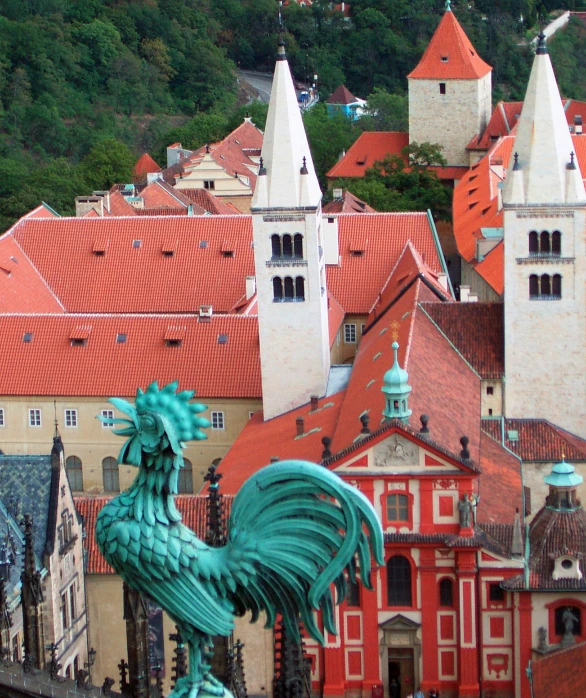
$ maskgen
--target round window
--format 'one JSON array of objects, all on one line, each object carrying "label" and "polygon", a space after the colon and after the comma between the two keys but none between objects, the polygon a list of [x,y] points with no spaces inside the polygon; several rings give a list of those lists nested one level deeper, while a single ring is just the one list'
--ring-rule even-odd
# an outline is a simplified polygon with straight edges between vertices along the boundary
[{"label": "round window", "polygon": [[569,559],[564,559],[563,561],[562,559],[561,565],[563,568],[567,570],[572,568],[573,564],[573,561]]}]

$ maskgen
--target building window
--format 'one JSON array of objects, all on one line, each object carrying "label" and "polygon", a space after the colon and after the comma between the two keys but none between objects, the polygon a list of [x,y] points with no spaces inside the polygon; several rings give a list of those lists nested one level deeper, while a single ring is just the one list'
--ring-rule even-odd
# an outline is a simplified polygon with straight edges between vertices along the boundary
[{"label": "building window", "polygon": [[387,521],[391,522],[404,521],[409,521],[409,514],[408,499],[407,495],[399,494],[391,494],[387,496]]},{"label": "building window", "polygon": [[102,424],[102,428],[110,428],[114,427],[114,421],[113,423],[114,415],[114,411],[112,410],[105,409],[101,411],[101,415],[103,419]]},{"label": "building window", "polygon": [[445,607],[453,607],[454,604],[453,599],[453,582],[450,578],[445,578],[440,581],[439,586],[439,593],[440,601],[439,599],[440,606]]},{"label": "building window", "polygon": [[29,426],[34,427],[41,427],[41,409],[29,409]]},{"label": "building window", "polygon": [[502,603],[505,601],[505,590],[501,588],[500,583],[489,583],[489,599],[491,602]]},{"label": "building window", "polygon": [[212,190],[215,189],[215,182],[212,180],[204,180],[204,189],[208,190]]},{"label": "building window", "polygon": [[12,639],[12,660],[15,664],[20,662],[20,648],[19,635],[15,635]]},{"label": "building window", "polygon": [[284,234],[282,240],[282,256],[290,259],[293,255],[292,235],[288,234]]},{"label": "building window", "polygon": [[300,302],[305,300],[304,283],[304,278],[300,276],[295,278],[295,300]]},{"label": "building window", "polygon": [[191,460],[185,459],[183,461],[183,467],[179,469],[178,476],[178,494],[193,494],[193,472]]},{"label": "building window", "polygon": [[542,254],[549,255],[551,250],[550,245],[550,235],[548,231],[542,231],[540,237],[540,253]]},{"label": "building window", "polygon": [[66,460],[66,471],[71,490],[76,491],[83,491],[83,483],[82,462],[80,458],[76,456],[69,456]]},{"label": "building window", "polygon": [[285,301],[294,301],[294,285],[292,277],[285,277],[284,282],[284,297]]},{"label": "building window", "polygon": [[397,555],[390,558],[387,564],[387,593],[389,606],[403,606],[408,607],[412,606],[411,566],[408,559],[401,555]]},{"label": "building window", "polygon": [[117,460],[112,457],[105,457],[102,462],[103,482],[104,492],[120,492],[119,477],[119,465]]},{"label": "building window", "polygon": [[293,250],[295,258],[303,258],[303,236],[299,233],[294,235]]},{"label": "building window", "polygon": [[348,344],[355,344],[357,340],[356,339],[356,324],[344,324],[344,342]]},{"label": "building window", "polygon": [[539,244],[538,233],[535,231],[531,231],[529,234],[529,255],[537,254],[539,251]]},{"label": "building window", "polygon": [[72,584],[69,589],[70,613],[72,624],[76,617],[76,609],[75,588],[75,584]]},{"label": "building window", "polygon": [[272,258],[280,258],[282,254],[281,249],[281,239],[279,235],[273,234],[271,238]]},{"label": "building window", "polygon": [[279,302],[283,301],[283,288],[282,279],[276,276],[273,280],[273,302]]},{"label": "building window", "polygon": [[5,425],[5,416],[4,409],[2,408],[0,408],[0,427],[6,426]]},{"label": "building window", "polygon": [[487,386],[486,390],[486,394],[489,395],[493,395],[494,393],[494,387],[492,386]]},{"label": "building window", "polygon": [[439,83],[439,92],[441,95],[445,95],[446,93],[446,83]]},{"label": "building window", "polygon": [[282,279],[278,277],[273,277],[273,302],[303,302],[305,299],[305,282],[304,277],[299,276],[294,279],[291,277],[286,277]]},{"label": "building window", "polygon": [[360,599],[360,587],[358,582],[352,582],[349,578],[347,581],[347,585],[346,602],[349,607],[360,607],[361,604]]},{"label": "building window", "polygon": [[531,300],[560,300],[562,296],[562,277],[558,274],[551,276],[547,273],[540,276],[533,274],[529,278],[529,296]]},{"label": "building window", "polygon": [[555,634],[559,636],[564,636],[566,633],[566,624],[568,627],[571,620],[572,622],[572,635],[581,635],[581,609],[576,606],[562,605],[555,610]]},{"label": "building window", "polygon": [[529,252],[530,256],[535,256],[539,255],[546,256],[561,256],[561,232],[557,230],[552,233],[544,230],[539,233],[534,230],[529,232]]},{"label": "building window", "polygon": [[78,427],[77,416],[77,409],[67,409],[64,411],[65,417],[65,427]]},{"label": "building window", "polygon": [[211,416],[212,430],[225,430],[225,425],[224,412],[222,411],[211,411]]},{"label": "building window", "polygon": [[557,256],[561,256],[561,235],[560,231],[553,231],[551,239],[551,254]]},{"label": "building window", "polygon": [[63,630],[67,629],[69,626],[68,610],[67,595],[66,593],[62,593],[60,599],[60,608],[62,623]]}]

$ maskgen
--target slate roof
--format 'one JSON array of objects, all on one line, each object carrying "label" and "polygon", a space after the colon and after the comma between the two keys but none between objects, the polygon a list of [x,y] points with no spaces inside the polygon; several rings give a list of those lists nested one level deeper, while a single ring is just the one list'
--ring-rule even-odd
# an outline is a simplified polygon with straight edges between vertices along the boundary
[{"label": "slate roof", "polygon": [[345,85],[341,84],[336,89],[330,96],[326,101],[328,104],[341,105],[346,105],[353,104],[357,102],[357,98],[347,89]]},{"label": "slate roof", "polygon": [[[75,500],[75,504],[79,513],[83,518],[85,534],[84,545],[87,556],[86,570],[88,574],[114,574],[113,570],[104,559],[99,550],[95,538],[95,524],[97,516],[103,507],[111,498],[106,497],[78,496]],[[205,540],[207,525],[207,496],[201,495],[179,495],[175,497],[176,505],[183,518],[183,523],[194,532],[201,540]],[[225,516],[229,516],[233,496],[223,496]]]},{"label": "slate roof", "polygon": [[12,549],[13,559],[13,563],[10,568],[8,580],[5,585],[6,592],[9,605],[15,603],[20,595],[20,580],[22,569],[24,562],[24,537],[17,522],[7,511],[0,501],[0,540],[4,541],[11,540],[13,544]]},{"label": "slate roof", "polygon": [[34,526],[34,550],[38,559],[42,562],[47,542],[52,534],[48,529],[51,504],[51,486],[53,474],[50,455],[0,455],[0,500],[15,521],[20,522],[26,514],[32,515]]},{"label": "slate roof", "polygon": [[454,303],[450,304],[424,303],[422,307],[458,351],[483,379],[501,379],[504,374],[504,307],[502,303]]},{"label": "slate roof", "polygon": [[[564,430],[546,420],[531,419],[485,418],[482,422],[482,430],[517,455],[524,461],[531,462],[560,462],[564,456],[568,462],[586,462],[586,440]],[[508,438],[510,431],[517,432],[517,439]]]},{"label": "slate roof", "polygon": [[[0,395],[77,396],[135,396],[137,386],[145,386],[156,379],[163,384],[178,379],[183,388],[196,388],[198,397],[261,398],[260,362],[257,317],[248,315],[216,315],[207,322],[199,322],[195,315],[95,315],[62,314],[58,315],[5,315],[1,317],[0,350],[11,370],[0,372]],[[164,339],[169,327],[185,330],[181,346],[167,346]],[[90,329],[85,345],[72,347],[72,332],[79,326]],[[219,334],[228,335],[228,343],[218,344]],[[24,333],[32,334],[31,342],[23,342]],[[127,336],[124,342],[116,341],[119,334]]]},{"label": "slate roof", "polygon": [[417,66],[407,77],[411,79],[478,79],[490,72],[492,68],[480,58],[452,11],[446,11],[443,16],[423,56]]},{"label": "slate roof", "polygon": [[531,662],[532,680],[532,698],[576,698],[581,695],[586,695],[586,656],[586,641],[566,649],[553,652]]}]

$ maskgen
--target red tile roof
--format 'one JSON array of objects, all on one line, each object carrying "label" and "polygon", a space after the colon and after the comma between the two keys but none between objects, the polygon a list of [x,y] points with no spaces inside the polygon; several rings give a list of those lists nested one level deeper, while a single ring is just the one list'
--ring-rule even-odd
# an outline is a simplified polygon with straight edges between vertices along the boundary
[{"label": "red tile roof", "polygon": [[[78,496],[74,498],[77,511],[83,516],[85,533],[84,546],[87,556],[87,566],[86,570],[88,574],[114,574],[113,570],[105,561],[97,545],[95,538],[95,525],[98,514],[111,497]],[[207,497],[203,495],[178,495],[175,499],[176,505],[183,518],[183,523],[194,532],[201,540],[205,539],[207,527]],[[229,515],[233,497],[228,495],[223,498],[226,515]]]},{"label": "red tile roof", "polygon": [[322,208],[322,212],[325,214],[344,213],[373,213],[377,211],[363,201],[347,190],[343,190],[342,197],[331,201]]},{"label": "red tile roof", "polygon": [[[145,209],[154,208],[166,207],[173,208],[186,208],[192,203],[190,199],[179,191],[162,180],[157,180],[144,187],[140,192],[140,196],[143,200]],[[205,212],[203,209],[196,214],[201,214]]]},{"label": "red tile roof", "polygon": [[60,313],[65,310],[35,267],[26,256],[10,234],[6,234],[0,240],[0,313],[12,312],[17,313]]},{"label": "red tile roof", "polygon": [[328,290],[328,326],[329,332],[330,348],[332,347],[345,316],[344,310],[342,307],[332,294]]},{"label": "red tile roof", "polygon": [[581,643],[569,648],[553,652],[544,657],[531,662],[532,675],[532,698],[576,698],[581,695],[586,695],[586,656],[586,643]]},{"label": "red tile roof", "polygon": [[376,161],[383,160],[386,155],[400,154],[402,149],[409,144],[409,133],[397,132],[363,132],[342,158],[330,170],[327,174],[328,179],[333,180],[340,177],[362,177],[368,168],[372,167]]},{"label": "red tile roof", "polygon": [[[533,462],[554,462],[561,461],[564,456],[568,462],[586,462],[586,441],[575,435],[560,428],[546,420],[534,419],[508,419],[504,418],[492,419],[482,419],[482,430],[517,455],[524,461]],[[517,439],[508,438],[510,431],[517,432]]]},{"label": "red tile roof", "polygon": [[482,474],[479,481],[480,499],[477,509],[477,521],[482,524],[489,523],[507,524],[513,522],[516,509],[523,512],[522,494],[523,490],[520,463],[518,459],[500,445],[500,440],[494,440],[486,434],[480,432],[480,468]]},{"label": "red tile roof", "polygon": [[133,170],[134,179],[140,179],[149,173],[154,173],[160,171],[161,168],[148,153],[144,152],[136,163]]},{"label": "red tile roof", "polygon": [[351,104],[356,103],[357,99],[345,86],[346,85],[340,84],[336,89],[330,96],[326,101],[330,104],[341,105],[347,105]]},{"label": "red tile roof", "polygon": [[[184,207],[178,208],[172,208],[161,206],[163,207],[145,208],[135,208],[136,215],[141,216],[187,216],[189,213],[188,209]],[[202,215],[202,212],[197,211],[196,215]]]},{"label": "red tile roof", "polygon": [[475,265],[476,272],[494,289],[496,293],[502,296],[504,292],[504,241],[501,241],[486,255],[482,261]]},{"label": "red tile roof", "polygon": [[[368,314],[375,303],[382,288],[408,241],[412,242],[431,271],[436,274],[442,271],[440,257],[426,213],[377,213],[375,214],[341,214],[337,217],[339,234],[339,252],[341,259],[339,266],[327,266],[327,279],[328,287],[348,314]],[[362,256],[356,254],[356,247],[363,247]]]},{"label": "red tile roof", "polygon": [[111,192],[109,198],[109,214],[112,216],[122,217],[123,216],[135,216],[136,212],[135,208],[127,202],[124,196],[118,191]]},{"label": "red tile roof", "polygon": [[411,79],[478,79],[490,72],[492,68],[480,58],[452,11],[446,11],[443,16],[422,58],[414,70],[407,77]]},{"label": "red tile roof", "polygon": [[[246,276],[254,275],[251,221],[250,216],[153,217],[135,216],[131,218],[109,218],[87,219],[65,218],[21,221],[13,227],[12,234],[56,295],[69,312],[194,312],[202,305],[211,305],[219,312],[229,312],[246,293]],[[176,251],[172,259],[162,255],[162,247],[171,237],[176,243]],[[92,252],[97,238],[107,240],[107,249],[101,257]],[[222,256],[221,245],[228,240],[235,251],[234,257]]]},{"label": "red tile roof", "polygon": [[203,188],[182,188],[178,186],[174,189],[182,195],[190,200],[195,205],[213,215],[241,215],[240,212],[231,205],[226,203]]},{"label": "red tile roof", "polygon": [[455,303],[451,304],[425,303],[421,306],[457,350],[483,379],[501,379],[504,374],[504,306],[500,303]]},{"label": "red tile roof", "polygon": [[46,218],[59,217],[59,214],[56,212],[49,206],[43,202],[41,204],[31,211],[29,213],[25,214],[24,218]]},{"label": "red tile roof", "polygon": [[[217,315],[207,322],[200,322],[192,315],[95,315],[55,314],[51,315],[3,315],[0,337],[0,352],[11,370],[0,373],[0,395],[75,396],[135,396],[137,386],[145,387],[155,379],[162,384],[179,379],[182,388],[194,388],[202,399],[213,397],[260,399],[261,395],[260,363],[257,317],[248,315]],[[80,326],[91,329],[85,345],[72,345],[71,332]],[[177,326],[183,328],[181,346],[167,346],[164,337]],[[219,334],[227,334],[228,342],[218,344]],[[31,342],[23,342],[24,333],[32,334]],[[126,335],[125,342],[118,341],[118,335]]]}]

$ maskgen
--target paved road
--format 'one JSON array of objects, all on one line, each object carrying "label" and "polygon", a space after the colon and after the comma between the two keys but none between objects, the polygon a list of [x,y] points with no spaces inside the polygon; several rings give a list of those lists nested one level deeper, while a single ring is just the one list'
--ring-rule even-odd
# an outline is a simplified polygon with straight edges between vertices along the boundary
[{"label": "paved road", "polygon": [[250,84],[254,89],[258,91],[261,101],[268,103],[270,99],[270,96],[273,76],[270,74],[260,73],[252,71],[240,71],[240,76]]}]

